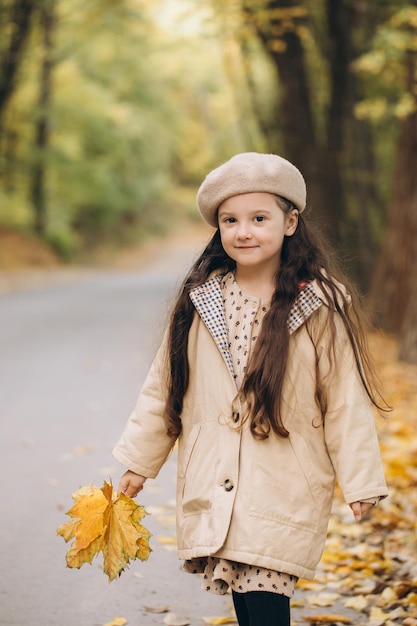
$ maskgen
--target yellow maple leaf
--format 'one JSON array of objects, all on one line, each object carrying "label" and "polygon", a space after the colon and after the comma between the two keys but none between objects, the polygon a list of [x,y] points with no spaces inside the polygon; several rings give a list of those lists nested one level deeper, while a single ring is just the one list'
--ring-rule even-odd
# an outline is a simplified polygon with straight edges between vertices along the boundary
[{"label": "yellow maple leaf", "polygon": [[144,508],[136,503],[130,498],[123,494],[117,495],[110,483],[105,482],[100,489],[93,485],[81,488],[73,494],[74,506],[66,513],[73,519],[57,528],[57,534],[63,537],[66,542],[75,539],[66,554],[67,567],[79,569],[84,563],[91,563],[95,556],[101,551],[104,558],[103,569],[108,576],[110,582],[119,575],[126,568],[130,561],[138,558],[144,561],[149,557],[151,550],[149,543],[150,533],[141,523],[142,518],[147,514]]},{"label": "yellow maple leaf", "polygon": [[79,569],[85,562],[91,564],[94,557],[100,552],[102,541],[102,537],[98,537],[92,541],[90,545],[85,548],[78,548],[75,543],[68,549],[66,558],[67,566],[71,568],[75,568]]},{"label": "yellow maple leaf", "polygon": [[77,496],[76,503],[67,514],[72,517],[79,520],[75,528],[75,536],[77,540],[77,550],[86,548],[97,538],[103,534],[103,524],[104,514],[108,506],[108,501],[101,490],[97,489],[93,494],[84,494],[80,497]]}]

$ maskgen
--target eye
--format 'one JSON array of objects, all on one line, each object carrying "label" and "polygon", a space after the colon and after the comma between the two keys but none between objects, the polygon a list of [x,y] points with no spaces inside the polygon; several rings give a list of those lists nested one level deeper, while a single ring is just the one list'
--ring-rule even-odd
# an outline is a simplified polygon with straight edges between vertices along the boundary
[{"label": "eye", "polygon": [[225,217],[222,221],[225,223],[230,223],[228,224],[234,223],[236,222],[236,218],[232,217]]},{"label": "eye", "polygon": [[255,220],[255,222],[260,223],[264,221],[265,219],[265,217],[261,215],[259,215],[254,218]]}]

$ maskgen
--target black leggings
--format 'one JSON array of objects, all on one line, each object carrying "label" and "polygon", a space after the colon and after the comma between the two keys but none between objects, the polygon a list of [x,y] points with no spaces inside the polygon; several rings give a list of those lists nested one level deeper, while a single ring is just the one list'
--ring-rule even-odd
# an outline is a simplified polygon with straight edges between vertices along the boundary
[{"label": "black leggings", "polygon": [[233,600],[238,622],[240,626],[290,626],[290,599],[286,596],[270,592],[262,591],[258,591],[239,593],[232,591]]}]

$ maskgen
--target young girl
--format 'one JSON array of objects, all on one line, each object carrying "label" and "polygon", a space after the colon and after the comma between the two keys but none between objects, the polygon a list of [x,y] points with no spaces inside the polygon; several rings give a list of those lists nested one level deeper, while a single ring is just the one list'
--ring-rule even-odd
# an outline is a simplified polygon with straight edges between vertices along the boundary
[{"label": "young girl", "polygon": [[289,626],[290,618],[289,600],[299,577],[312,578],[324,547],[336,476],[357,521],[387,493],[371,407],[378,404],[356,301],[337,278],[322,247],[302,216],[306,201],[306,186],[300,171],[287,160],[272,154],[244,153],[236,156],[208,174],[196,195],[201,216],[217,230],[185,279],[172,312],[169,328],[114,455],[128,470],[120,481],[119,490],[135,498],[147,478],[155,478],[178,439],[177,528],[179,555],[187,572],[203,573],[203,589],[223,595],[230,586],[240,626]]}]

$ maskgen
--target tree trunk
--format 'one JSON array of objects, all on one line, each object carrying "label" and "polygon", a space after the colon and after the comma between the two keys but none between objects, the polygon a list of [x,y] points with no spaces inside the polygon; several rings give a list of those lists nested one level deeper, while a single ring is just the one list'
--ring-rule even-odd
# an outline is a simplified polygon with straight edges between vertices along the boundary
[{"label": "tree trunk", "polygon": [[329,204],[328,211],[333,213],[332,228],[336,228],[337,237],[333,240],[340,244],[343,238],[342,227],[346,213],[345,193],[342,175],[342,162],[345,146],[345,120],[351,113],[349,93],[351,84],[349,66],[352,59],[351,32],[352,26],[352,10],[346,6],[344,0],[327,0],[326,5],[328,39],[327,40],[327,58],[329,66],[329,81],[330,97],[326,120],[326,135],[322,152],[321,165],[325,174],[322,179],[322,184],[326,186],[325,202]]},{"label": "tree trunk", "polygon": [[32,175],[32,200],[34,212],[34,229],[37,234],[43,237],[46,233],[47,227],[46,174],[47,170],[46,157],[50,133],[50,118],[53,60],[53,35],[55,20],[53,1],[45,1],[40,11],[40,25],[43,48],[43,58],[40,77],[40,87],[38,109],[38,115],[36,125],[35,148],[36,157]]},{"label": "tree trunk", "polygon": [[359,284],[363,292],[368,293],[371,287],[377,255],[377,245],[376,236],[372,224],[374,215],[384,213],[381,200],[379,200],[376,185],[375,157],[372,132],[368,122],[352,118],[348,126],[349,144],[349,164],[346,168],[346,175],[348,179],[346,186],[347,193],[351,196],[351,202],[355,215],[351,231],[346,233],[346,246],[349,256],[352,260],[352,273]]},{"label": "tree trunk", "polygon": [[[406,337],[411,332],[409,325],[413,323],[416,313],[410,310],[414,305],[416,298],[415,292],[417,288],[416,274],[417,268],[417,178],[416,174],[417,152],[417,109],[402,122],[398,141],[392,191],[391,208],[385,235],[376,271],[372,302],[376,323],[387,332],[401,333],[403,359],[407,356]],[[416,94],[416,86],[417,52],[408,54],[408,92]]]},{"label": "tree trunk", "polygon": [[253,116],[261,135],[263,148],[264,152],[273,152],[273,146],[280,142],[276,137],[281,137],[281,130],[277,124],[271,124],[269,117],[264,114],[259,97],[257,85],[255,79],[255,73],[252,65],[250,52],[247,37],[240,35],[238,42],[241,53],[243,70],[246,87],[249,95],[250,105]]},{"label": "tree trunk", "polygon": [[[417,289],[415,283],[412,286],[407,309],[404,320],[402,331],[400,337],[399,359],[412,364],[417,364]],[[417,246],[416,246],[413,259],[413,267],[411,267],[411,272],[415,277],[417,270]]]},{"label": "tree trunk", "polygon": [[[341,235],[343,246],[350,259],[350,270],[364,291],[368,291],[373,272],[376,250],[376,243],[372,225],[372,215],[374,211],[380,211],[381,204],[377,199],[373,137],[369,122],[355,118],[355,106],[363,97],[360,79],[352,69],[353,62],[364,52],[363,48],[371,39],[380,10],[371,5],[343,0],[327,0],[328,36],[328,50],[327,57],[329,62],[331,91],[327,119],[327,153],[330,159],[329,167],[335,169],[331,179],[333,187],[329,195],[335,198],[339,196],[348,199],[339,203],[339,208],[342,212],[343,231]],[[352,219],[347,220],[348,204]]]},{"label": "tree trunk", "polygon": [[308,204],[313,210],[313,218],[318,219],[320,226],[335,246],[340,242],[340,224],[344,214],[344,197],[339,169],[336,156],[330,153],[325,143],[320,141],[316,133],[303,44],[300,38],[299,27],[305,26],[306,14],[299,11],[300,3],[295,0],[269,0],[264,7],[269,14],[266,21],[264,12],[260,18],[251,2],[243,2],[244,12],[256,30],[257,34],[276,69],[279,80],[281,100],[277,118],[281,131],[285,156],[301,169],[306,179],[308,191]]},{"label": "tree trunk", "polygon": [[[8,43],[3,53],[3,57],[0,62],[0,131],[1,131],[4,114],[7,104],[13,92],[16,81],[17,72],[20,66],[23,50],[29,34],[32,14],[37,3],[33,0],[15,0],[10,11],[10,20],[7,26],[10,30],[10,35]],[[1,38],[5,37],[5,33],[3,33]]]}]

